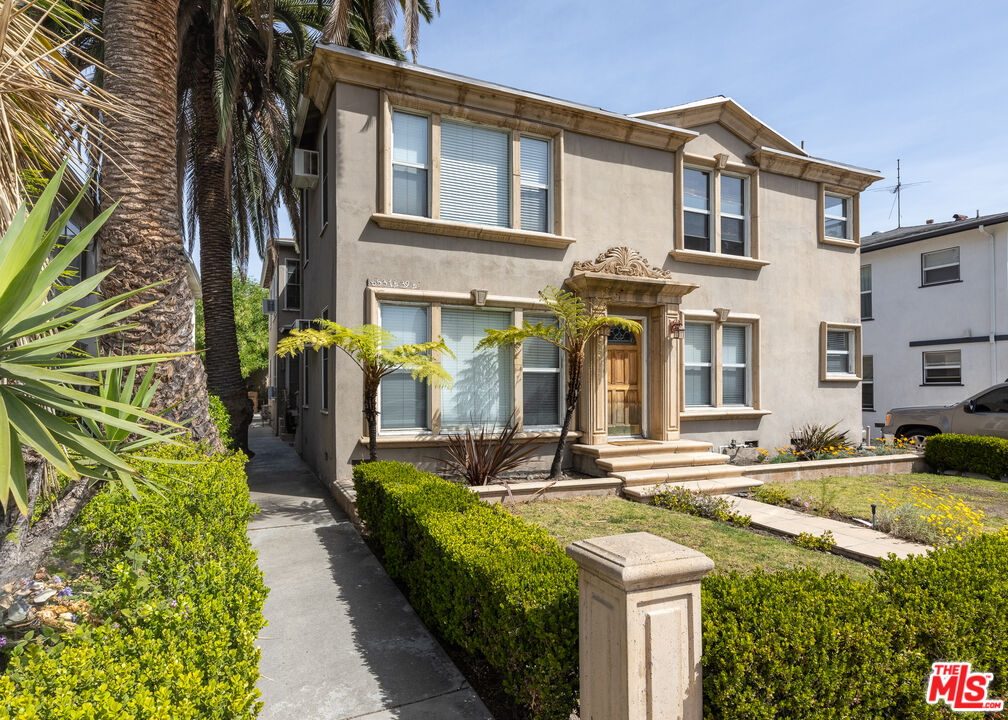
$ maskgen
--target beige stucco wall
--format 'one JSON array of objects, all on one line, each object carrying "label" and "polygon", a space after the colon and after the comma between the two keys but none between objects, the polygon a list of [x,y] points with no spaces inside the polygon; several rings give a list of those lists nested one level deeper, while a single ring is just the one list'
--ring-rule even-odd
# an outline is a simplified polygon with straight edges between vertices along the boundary
[{"label": "beige stucco wall", "polygon": [[[855,432],[861,423],[858,384],[819,383],[819,322],[857,322],[859,308],[857,251],[817,245],[816,184],[761,171],[759,205],[760,258],[771,263],[758,271],[676,262],[669,257],[675,224],[673,202],[675,154],[567,131],[564,135],[563,179],[564,233],[577,241],[563,250],[381,229],[369,219],[377,207],[379,161],[380,93],[373,89],[337,83],[323,118],[329,124],[333,205],[328,229],[314,244],[305,275],[305,313],[312,317],[328,304],[331,318],[347,326],[365,322],[367,279],[415,280],[423,290],[467,293],[474,288],[486,289],[491,294],[534,298],[540,287],[562,284],[575,261],[592,259],[612,246],[626,245],[641,252],[652,264],[674,272],[676,279],[701,286],[685,298],[682,309],[710,311],[717,306],[760,317],[759,364],[762,408],[772,413],[757,420],[683,421],[682,436],[722,444],[754,440],[769,448],[786,442],[791,427],[807,422],[838,422]],[[329,417],[318,413],[318,359],[311,358],[313,407],[303,413],[298,442],[310,463],[345,477],[351,461],[363,457],[360,371],[349,359],[336,352],[332,359],[334,378]],[[740,161],[744,158],[744,143],[718,126],[687,144],[687,152],[708,155],[723,151]],[[436,452],[433,448],[381,452],[383,457],[420,460]],[[318,233],[317,190],[309,200],[310,233]]]}]

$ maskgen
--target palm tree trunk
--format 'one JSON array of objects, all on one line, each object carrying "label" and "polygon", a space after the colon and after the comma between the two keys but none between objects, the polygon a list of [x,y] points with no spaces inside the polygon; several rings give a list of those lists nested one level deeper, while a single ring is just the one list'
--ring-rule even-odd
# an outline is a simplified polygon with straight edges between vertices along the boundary
[{"label": "palm tree trunk", "polygon": [[227,154],[218,141],[219,124],[213,98],[213,78],[211,65],[207,63],[199,69],[197,90],[194,94],[194,140],[197,150],[194,161],[197,220],[199,227],[201,280],[205,328],[207,386],[210,393],[219,396],[230,414],[232,435],[237,446],[251,457],[248,445],[248,429],[252,419],[252,407],[241,373],[234,310],[232,278],[232,211],[230,187],[231,176]]},{"label": "palm tree trunk", "polygon": [[583,352],[581,353],[571,353],[568,358],[569,372],[564,419],[554,458],[552,462],[549,479],[556,479],[560,477],[562,470],[562,464],[564,452],[570,427],[577,404],[581,385],[583,361]]},{"label": "palm tree trunk", "polygon": [[[102,339],[104,352],[151,353],[192,351],[194,347],[194,299],[188,283],[188,265],[181,234],[176,166],[177,26],[178,0],[104,0],[105,90],[142,110],[143,116],[136,119],[109,117],[107,138],[112,151],[107,154],[103,178],[103,206],[117,200],[121,203],[101,232],[101,267],[117,269],[103,282],[102,292],[107,297],[160,281],[164,283],[139,295],[133,302],[157,302],[131,318],[139,326]],[[189,421],[194,435],[222,448],[209,414],[205,373],[201,359],[194,354],[159,364],[157,374],[160,384],[152,407],[156,410],[170,408],[168,416]]]},{"label": "palm tree trunk", "polygon": [[365,378],[364,399],[364,413],[368,428],[368,435],[369,461],[373,462],[377,460],[377,404],[378,382]]}]

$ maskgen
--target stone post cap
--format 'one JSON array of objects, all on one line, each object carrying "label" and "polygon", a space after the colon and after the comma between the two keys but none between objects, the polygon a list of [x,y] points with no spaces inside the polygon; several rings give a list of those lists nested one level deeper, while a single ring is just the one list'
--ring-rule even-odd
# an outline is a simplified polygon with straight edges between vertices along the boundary
[{"label": "stone post cap", "polygon": [[700,579],[714,568],[714,562],[701,552],[645,532],[637,532],[578,541],[566,547],[566,553],[578,564],[579,568],[593,574],[623,590],[628,591],[680,584]]}]

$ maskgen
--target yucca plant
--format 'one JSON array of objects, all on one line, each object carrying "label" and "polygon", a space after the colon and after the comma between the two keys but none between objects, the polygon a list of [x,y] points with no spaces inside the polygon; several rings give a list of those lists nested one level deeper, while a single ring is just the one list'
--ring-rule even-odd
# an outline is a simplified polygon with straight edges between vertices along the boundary
[{"label": "yucca plant", "polygon": [[836,449],[850,447],[845,432],[836,431],[839,422],[827,427],[823,424],[808,424],[801,428],[793,430],[791,434],[791,445],[796,455],[802,460],[813,460],[819,454],[829,448]]},{"label": "yucca plant", "polygon": [[382,378],[400,369],[409,370],[414,379],[437,385],[451,386],[452,378],[433,355],[442,352],[455,357],[442,338],[428,343],[396,345],[395,336],[380,326],[369,324],[348,328],[328,320],[318,319],[313,327],[293,331],[278,344],[277,355],[288,356],[305,352],[309,347],[316,350],[335,346],[344,352],[361,368],[364,378],[364,412],[369,434],[369,461],[377,460],[377,395]]},{"label": "yucca plant", "polygon": [[580,393],[586,345],[594,338],[612,326],[622,327],[638,335],[642,329],[640,323],[620,317],[607,315],[602,308],[594,304],[589,305],[571,292],[553,287],[548,287],[538,293],[547,309],[556,319],[553,323],[534,323],[526,320],[521,327],[511,326],[504,330],[486,329],[486,336],[479,342],[478,349],[519,344],[529,339],[539,339],[558,347],[566,356],[567,373],[566,402],[563,422],[549,477],[554,480],[560,477],[563,455],[571,423]]},{"label": "yucca plant", "polygon": [[[86,247],[113,209],[109,209],[60,248],[61,235],[84,191],[50,225],[48,221],[63,178],[64,165],[51,180],[30,212],[23,203],[0,240],[0,508],[0,585],[31,573],[54,542],[104,480],[124,483],[128,488],[141,479],[129,457],[150,442],[161,442],[183,428],[148,411],[153,384],[150,370],[134,393],[132,372],[126,376],[125,388],[121,387],[122,370],[173,357],[168,355],[84,357],[75,348],[85,340],[111,335],[127,325],[120,324],[143,306],[127,306],[134,292],[103,300],[91,297],[109,270],[69,286],[60,281],[72,262]],[[47,463],[60,477],[58,498],[43,498]],[[35,511],[40,499],[49,500],[41,517]]]},{"label": "yucca plant", "polygon": [[464,433],[449,434],[446,450],[447,458],[440,460],[445,471],[462,477],[469,485],[482,486],[517,468],[543,445],[535,438],[518,438],[519,427],[512,416],[500,432],[493,426],[488,430],[486,426],[481,426],[478,431],[467,427]]}]

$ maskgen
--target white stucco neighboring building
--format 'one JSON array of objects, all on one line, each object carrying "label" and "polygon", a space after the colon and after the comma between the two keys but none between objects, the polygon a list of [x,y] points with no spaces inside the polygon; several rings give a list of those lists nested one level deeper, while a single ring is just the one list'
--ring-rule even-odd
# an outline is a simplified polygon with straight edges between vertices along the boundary
[{"label": "white stucco neighboring building", "polygon": [[896,407],[952,404],[1008,378],[1008,212],[969,218],[958,214],[951,222],[931,223],[874,234],[861,238],[861,282],[864,380],[862,384],[864,425],[871,426],[873,437],[879,432],[887,410]]}]

